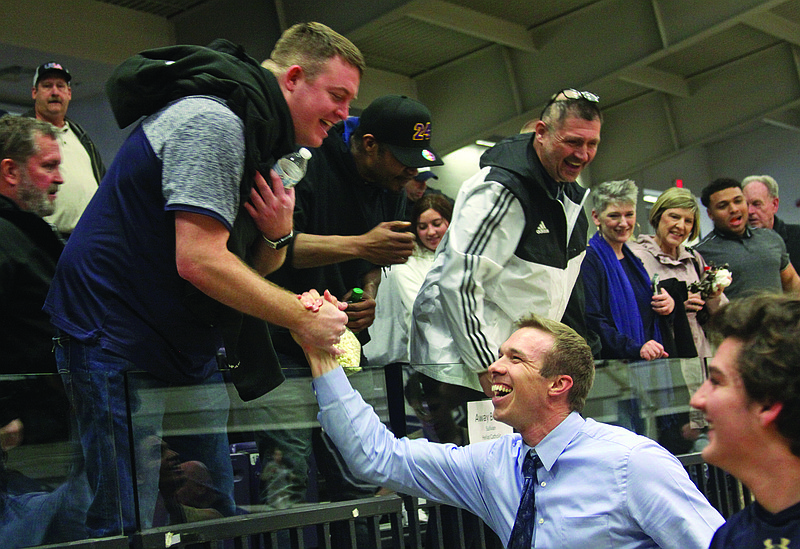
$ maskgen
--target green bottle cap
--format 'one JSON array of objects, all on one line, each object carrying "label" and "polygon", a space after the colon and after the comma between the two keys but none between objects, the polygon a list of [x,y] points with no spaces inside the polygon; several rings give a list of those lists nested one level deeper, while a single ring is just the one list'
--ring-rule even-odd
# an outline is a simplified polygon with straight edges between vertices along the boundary
[{"label": "green bottle cap", "polygon": [[363,298],[363,290],[360,288],[353,288],[351,294],[350,302],[358,302],[362,300]]}]

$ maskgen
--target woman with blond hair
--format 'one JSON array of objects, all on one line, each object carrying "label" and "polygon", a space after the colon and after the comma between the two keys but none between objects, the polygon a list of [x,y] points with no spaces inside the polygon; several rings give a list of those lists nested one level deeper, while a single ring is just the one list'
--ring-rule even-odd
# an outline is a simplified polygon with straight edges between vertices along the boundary
[{"label": "woman with blond hair", "polygon": [[[654,235],[640,235],[636,242],[630,244],[631,250],[641,259],[648,274],[652,278],[656,273],[661,280],[674,279],[685,283],[687,287],[698,282],[705,271],[706,263],[699,253],[685,246],[685,242],[695,240],[699,235],[699,207],[696,199],[689,189],[673,187],[663,192],[657,199],[650,212],[649,221],[655,231]],[[720,288],[705,299],[697,292],[689,292],[684,305],[694,344],[698,356],[702,358],[710,358],[713,354],[711,346],[697,317],[698,313],[705,308],[710,312],[716,311],[720,306],[728,301]]]},{"label": "woman with blond hair", "polygon": [[[687,188],[671,187],[659,195],[650,212],[649,221],[655,231],[654,235],[640,235],[637,241],[630,244],[630,248],[642,261],[650,277],[657,275],[664,281],[674,280],[687,289],[683,307],[677,306],[673,323],[675,344],[685,348],[688,342],[682,340],[687,339],[686,330],[679,331],[679,327],[688,324],[694,351],[699,359],[685,358],[692,355],[682,354],[681,369],[690,396],[698,389],[705,379],[704,361],[713,355],[713,350],[702,326],[698,314],[706,317],[728,301],[721,288],[712,286],[710,293],[704,297],[698,292],[690,291],[692,285],[698,283],[706,270],[706,263],[698,252],[685,246],[686,242],[695,240],[699,235],[699,208],[696,197]],[[691,409],[688,422],[682,429],[682,435],[689,440],[699,440],[698,444],[705,444],[704,440],[698,438],[702,430],[707,424],[701,412]]]}]

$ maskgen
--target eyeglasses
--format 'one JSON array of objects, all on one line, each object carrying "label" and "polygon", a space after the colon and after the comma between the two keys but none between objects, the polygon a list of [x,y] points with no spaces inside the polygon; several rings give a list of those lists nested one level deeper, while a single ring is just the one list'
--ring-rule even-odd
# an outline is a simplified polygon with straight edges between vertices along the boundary
[{"label": "eyeglasses", "polygon": [[582,98],[593,103],[598,103],[600,99],[598,95],[588,91],[581,91],[570,88],[568,89],[563,89],[551,96],[551,98],[542,111],[540,118],[541,119],[548,108],[557,101],[572,100],[577,100]]}]

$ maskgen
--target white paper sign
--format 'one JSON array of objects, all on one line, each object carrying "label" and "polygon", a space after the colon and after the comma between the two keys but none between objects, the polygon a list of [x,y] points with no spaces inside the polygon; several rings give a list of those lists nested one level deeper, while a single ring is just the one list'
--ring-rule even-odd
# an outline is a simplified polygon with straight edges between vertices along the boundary
[{"label": "white paper sign", "polygon": [[490,400],[467,402],[468,422],[468,430],[470,443],[492,440],[499,438],[504,435],[513,433],[513,427],[497,421],[493,417],[493,406]]}]

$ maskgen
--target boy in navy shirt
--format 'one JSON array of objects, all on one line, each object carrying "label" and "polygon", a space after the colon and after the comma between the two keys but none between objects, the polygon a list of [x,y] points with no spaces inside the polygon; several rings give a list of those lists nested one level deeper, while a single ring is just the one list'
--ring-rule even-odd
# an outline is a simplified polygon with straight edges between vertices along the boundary
[{"label": "boy in navy shirt", "polygon": [[709,445],[701,452],[704,459],[736,476],[753,494],[756,501],[729,519],[716,533],[711,543],[710,548],[800,548],[800,380],[800,297],[786,295],[762,295],[731,302],[714,320],[713,329],[722,339],[709,368],[709,377],[691,399],[691,405],[704,412],[709,424]]}]

